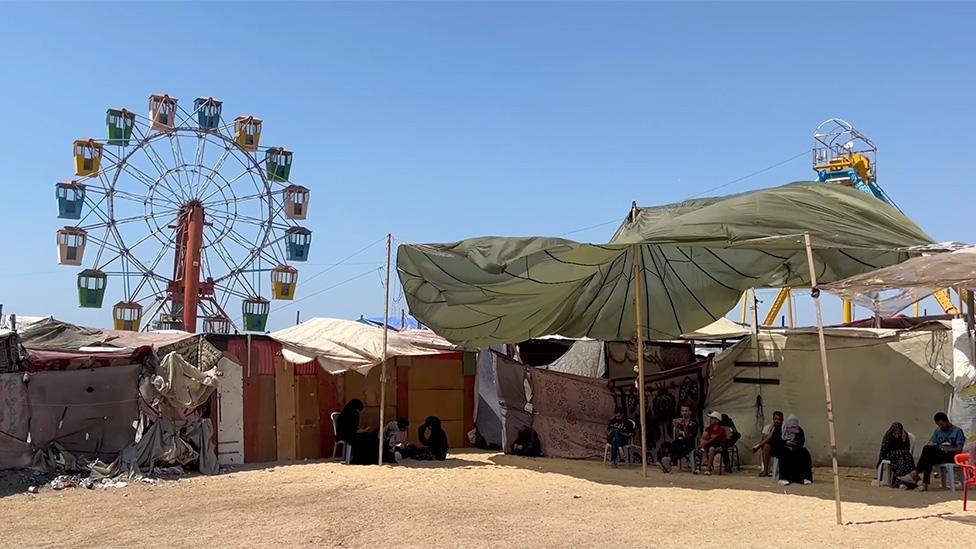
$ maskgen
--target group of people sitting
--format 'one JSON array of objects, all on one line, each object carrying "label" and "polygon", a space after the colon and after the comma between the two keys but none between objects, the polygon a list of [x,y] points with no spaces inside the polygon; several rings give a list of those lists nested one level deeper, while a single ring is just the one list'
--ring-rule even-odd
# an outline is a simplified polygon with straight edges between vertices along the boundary
[{"label": "group of people sitting", "polygon": [[939,464],[953,463],[956,455],[962,452],[965,444],[965,434],[960,428],[952,424],[945,413],[939,412],[933,417],[936,427],[916,462],[913,455],[911,445],[911,437],[900,422],[893,422],[883,437],[877,465],[886,460],[892,469],[891,486],[907,489],[927,490],[930,483],[933,468]]},{"label": "group of people sitting", "polygon": [[[697,474],[701,468],[706,476],[714,473],[715,456],[721,456],[726,469],[731,471],[728,449],[736,444],[741,437],[732,420],[728,415],[713,411],[708,416],[708,424],[699,437],[699,429],[690,405],[681,406],[681,416],[673,420],[671,425],[673,434],[670,442],[663,443],[658,462],[664,473],[670,473],[673,466],[681,461],[694,455],[699,466],[692,471]],[[613,465],[617,467],[621,449],[630,448],[637,427],[632,420],[626,419],[624,408],[617,408],[607,428],[607,441],[610,446],[610,457]]]},{"label": "group of people sitting", "polygon": [[813,483],[812,456],[805,446],[805,433],[795,415],[791,415],[785,419],[782,411],[774,411],[772,423],[765,425],[762,431],[762,439],[751,448],[753,453],[762,452],[762,468],[759,475],[763,477],[777,476],[780,485],[788,485],[794,483],[808,485]]},{"label": "group of people sitting", "polygon": [[[387,424],[383,429],[384,453],[384,461],[400,463],[405,459],[445,461],[449,450],[448,437],[441,424],[441,420],[435,416],[429,416],[418,429],[419,446],[408,442],[409,420],[402,417]],[[379,447],[379,439],[377,430],[360,427],[364,403],[359,399],[352,399],[343,408],[338,417],[336,427],[336,438],[350,446],[351,450],[350,464],[374,464],[378,463]]]}]

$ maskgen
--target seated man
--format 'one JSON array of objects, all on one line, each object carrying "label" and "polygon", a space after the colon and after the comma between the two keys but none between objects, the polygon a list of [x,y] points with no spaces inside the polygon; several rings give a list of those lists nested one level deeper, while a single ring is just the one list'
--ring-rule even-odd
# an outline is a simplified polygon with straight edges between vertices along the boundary
[{"label": "seated man", "polygon": [[383,439],[385,443],[384,452],[384,461],[394,461],[399,464],[403,459],[413,457],[416,449],[415,446],[407,442],[407,429],[409,426],[409,421],[405,418],[399,418],[398,420],[388,423],[384,429]]},{"label": "seated man", "polygon": [[673,465],[679,464],[680,460],[686,457],[695,449],[698,430],[697,425],[693,418],[693,413],[691,407],[684,404],[681,408],[681,417],[677,418],[672,421],[673,431],[673,439],[670,444],[669,455],[661,458],[659,464],[662,470],[666,473],[670,473]]},{"label": "seated man", "polygon": [[[933,433],[929,443],[924,447],[914,470],[909,474],[898,478],[907,485],[918,485],[919,491],[926,491],[930,482],[932,468],[937,465],[954,462],[955,455],[963,451],[965,443],[965,435],[963,431],[951,423],[945,413],[939,412],[933,417],[937,427]],[[920,475],[922,475],[920,484]]]},{"label": "seated man", "polygon": [[614,416],[610,421],[607,428],[607,441],[610,445],[610,455],[612,463],[615,468],[618,464],[618,461],[620,449],[629,445],[635,432],[635,427],[634,422],[625,418],[624,409],[619,407],[615,409]]},{"label": "seated man", "polygon": [[731,417],[722,412],[720,424],[726,431],[726,440],[721,449],[721,456],[723,464],[727,472],[731,473],[733,470],[729,449],[735,445],[740,440],[742,436]]},{"label": "seated man", "polygon": [[768,477],[772,476],[772,470],[771,466],[772,458],[776,456],[778,447],[782,444],[782,427],[784,420],[784,414],[780,411],[774,411],[772,423],[765,425],[762,430],[762,438],[757,444],[752,447],[752,454],[762,450],[762,469],[759,476],[764,477]]},{"label": "seated man", "polygon": [[725,445],[727,440],[727,435],[726,430],[721,424],[722,414],[714,411],[708,414],[709,423],[702,435],[700,442],[699,449],[703,456],[704,463],[706,466],[705,474],[710,476],[713,472],[713,464],[716,453],[720,452]]}]

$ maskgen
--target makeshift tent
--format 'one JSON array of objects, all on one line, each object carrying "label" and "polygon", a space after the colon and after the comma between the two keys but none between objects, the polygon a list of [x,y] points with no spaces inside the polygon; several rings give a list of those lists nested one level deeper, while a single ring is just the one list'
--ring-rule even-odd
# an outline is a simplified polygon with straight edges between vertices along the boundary
[{"label": "makeshift tent", "polygon": [[397,268],[413,316],[450,341],[470,348],[519,341],[550,334],[606,340],[628,340],[634,337],[636,325],[633,276],[638,263],[644,339],[673,339],[721,319],[750,287],[804,286],[810,283],[803,234],[812,235],[818,280],[826,283],[906,260],[909,254],[897,250],[932,242],[927,235],[899,211],[865,193],[839,185],[801,183],[720,198],[699,199],[661,207],[636,209],[608,245],[584,244],[557,238],[476,238],[452,244],[406,244],[398,247]]},{"label": "makeshift tent", "polygon": [[701,341],[709,341],[733,339],[744,337],[752,333],[748,328],[723,317],[713,323],[694,331],[680,335],[682,339],[696,340]]},{"label": "makeshift tent", "polygon": [[[383,362],[384,329],[354,321],[326,318],[313,318],[300,324],[269,334],[272,339],[281,343],[283,356],[289,361],[298,364],[316,361],[324,370],[334,373],[353,371],[365,374],[372,368]],[[412,330],[401,333],[389,332],[388,337],[388,357],[430,355],[457,352],[457,348],[431,332],[418,333]]]},{"label": "makeshift tent", "polygon": [[[932,415],[945,409],[952,387],[948,384],[952,361],[952,343],[945,331],[930,332],[834,328],[825,330],[838,448],[838,460],[845,466],[875,467],[881,438],[892,422],[899,421],[921,441],[926,440],[933,430]],[[743,435],[740,450],[760,440],[763,425],[772,421],[774,410],[797,415],[806,433],[806,443],[816,465],[827,465],[831,462],[817,334],[814,330],[761,330],[758,337],[748,336],[735,346],[716,357],[706,408],[730,415]],[[741,450],[742,462],[757,460],[757,456]]]}]

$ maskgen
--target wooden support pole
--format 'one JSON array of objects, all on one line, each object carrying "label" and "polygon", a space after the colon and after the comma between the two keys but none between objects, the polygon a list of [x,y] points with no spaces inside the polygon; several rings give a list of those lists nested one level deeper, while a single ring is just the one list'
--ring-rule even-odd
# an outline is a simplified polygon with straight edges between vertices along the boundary
[{"label": "wooden support pole", "polygon": [[387,237],[386,256],[384,302],[383,349],[380,382],[379,439],[378,464],[383,465],[383,454],[385,442],[383,438],[386,395],[388,348],[390,275],[391,267],[391,257],[392,235],[388,233]]},{"label": "wooden support pole", "polygon": [[787,326],[790,328],[794,328],[795,326],[794,311],[792,295],[792,291],[791,289],[787,295],[788,318],[788,322]]},{"label": "wooden support pole", "polygon": [[637,363],[638,367],[637,378],[637,388],[639,392],[639,406],[641,453],[642,476],[647,477],[647,465],[646,414],[644,378],[645,373],[644,364],[644,340],[643,318],[641,310],[641,283],[642,279],[641,252],[640,245],[635,245],[634,272],[634,285],[637,351]]},{"label": "wooden support pole", "polygon": [[831,446],[832,465],[837,524],[842,525],[842,514],[839,472],[837,456],[837,449],[832,404],[832,396],[830,387],[828,365],[819,291],[817,287],[816,272],[813,256],[811,236],[807,232],[804,237],[810,274],[811,296],[814,302],[817,322],[820,355],[825,391],[826,408],[827,412],[829,441]]}]

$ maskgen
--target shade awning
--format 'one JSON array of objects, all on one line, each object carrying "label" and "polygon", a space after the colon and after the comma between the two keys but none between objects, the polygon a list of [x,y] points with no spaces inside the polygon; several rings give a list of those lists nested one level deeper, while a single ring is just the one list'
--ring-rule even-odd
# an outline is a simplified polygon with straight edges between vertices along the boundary
[{"label": "shade awning", "polygon": [[942,289],[950,288],[976,290],[976,247],[965,247],[949,253],[939,253],[912,258],[904,262],[820,286],[824,290],[881,314],[888,315],[893,314],[907,306]]},{"label": "shade awning", "polygon": [[724,317],[746,289],[753,287],[801,287],[810,284],[803,234],[812,235],[818,281],[830,282],[904,261],[911,255],[904,249],[933,242],[916,224],[896,209],[863,192],[837,185],[805,182],[718,198],[699,199],[659,207],[638,209],[623,224],[609,244],[585,244],[557,238],[475,238],[451,244],[412,244],[398,247],[397,269],[413,316],[450,341],[470,348],[521,341],[552,334],[608,340],[629,340],[635,336],[633,265],[638,262],[646,339],[676,339]]},{"label": "shade awning", "polygon": [[[281,343],[283,356],[290,362],[301,363],[316,361],[322,368],[331,373],[339,373],[350,370],[365,374],[373,367],[382,363],[384,330],[362,322],[328,318],[314,318],[294,326],[268,334],[271,338]],[[387,357],[432,355],[458,352],[459,348],[429,331],[411,330],[405,335],[389,329],[387,336]]]}]

